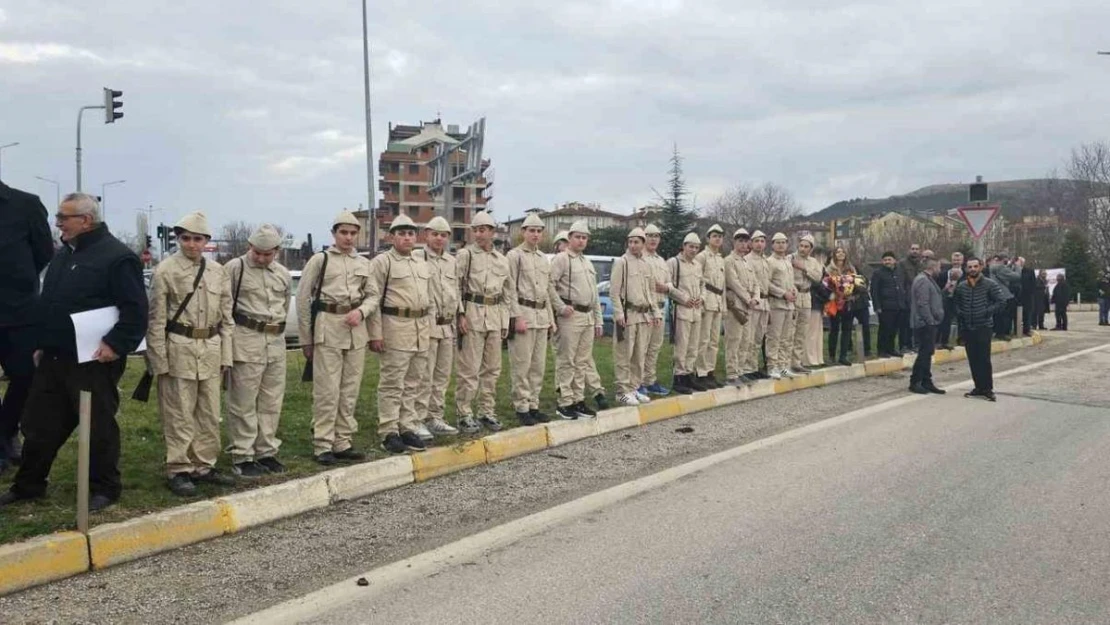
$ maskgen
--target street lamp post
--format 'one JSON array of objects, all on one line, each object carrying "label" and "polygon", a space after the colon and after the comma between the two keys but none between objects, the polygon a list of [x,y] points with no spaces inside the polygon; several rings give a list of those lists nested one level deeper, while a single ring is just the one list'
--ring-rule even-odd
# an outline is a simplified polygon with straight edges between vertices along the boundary
[{"label": "street lamp post", "polygon": [[[14,147],[20,145],[18,141],[4,145],[0,146],[0,158],[2,158],[2,151],[7,148]],[[0,174],[2,174],[2,168],[0,168]],[[2,180],[2,176],[0,176],[0,180]]]},{"label": "street lamp post", "polygon": [[106,188],[110,186],[126,183],[126,180],[117,180],[102,184],[101,203],[101,219],[106,222]]},{"label": "street lamp post", "polygon": [[367,174],[367,180],[370,248],[370,255],[375,256],[378,248],[378,225],[375,186],[372,141],[370,86],[370,68],[368,34],[367,1],[362,0],[362,15],[364,66],[364,92]]},{"label": "street lamp post", "polygon": [[60,205],[60,184],[55,180],[39,176],[35,176],[36,179],[55,185],[56,197],[55,208]]}]

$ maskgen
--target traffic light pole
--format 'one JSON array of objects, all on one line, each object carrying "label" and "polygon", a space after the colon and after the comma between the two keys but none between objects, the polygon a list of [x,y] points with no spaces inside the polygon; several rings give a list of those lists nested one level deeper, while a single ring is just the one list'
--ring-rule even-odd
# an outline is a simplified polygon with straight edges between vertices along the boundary
[{"label": "traffic light pole", "polygon": [[76,144],[76,192],[82,192],[82,157],[81,134],[81,124],[84,110],[106,109],[106,106],[84,106],[79,109],[77,121]]}]

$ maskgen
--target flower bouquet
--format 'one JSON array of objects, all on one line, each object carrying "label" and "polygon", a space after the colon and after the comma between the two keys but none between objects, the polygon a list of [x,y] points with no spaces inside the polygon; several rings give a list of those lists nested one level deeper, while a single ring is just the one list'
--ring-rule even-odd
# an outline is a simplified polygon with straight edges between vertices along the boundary
[{"label": "flower bouquet", "polygon": [[832,318],[845,310],[856,286],[856,276],[853,274],[843,274],[841,275],[829,275],[824,278],[824,284],[831,294],[831,296],[824,307],[825,314]]}]

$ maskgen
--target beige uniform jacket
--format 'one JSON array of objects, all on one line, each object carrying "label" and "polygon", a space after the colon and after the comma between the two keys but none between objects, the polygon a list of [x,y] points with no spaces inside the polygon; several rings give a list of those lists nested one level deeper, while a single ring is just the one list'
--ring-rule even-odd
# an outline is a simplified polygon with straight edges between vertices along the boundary
[{"label": "beige uniform jacket", "polygon": [[784,310],[794,310],[794,303],[784,298],[788,293],[796,293],[794,285],[794,273],[793,268],[786,256],[780,257],[773,255],[766,259],[769,270],[769,281],[770,305],[771,309]]},{"label": "beige uniform jacket", "polygon": [[[224,265],[228,275],[232,297],[233,316],[240,315],[259,322],[278,324],[286,322],[289,303],[292,296],[291,288],[292,280],[288,269],[276,261],[265,267],[253,263],[246,254]],[[263,363],[270,362],[277,358],[283,358],[286,345],[284,333],[265,333],[237,324],[233,335],[233,358],[234,362]]]},{"label": "beige uniform jacket", "polygon": [[368,320],[371,304],[366,297],[370,271],[370,261],[353,251],[345,254],[333,247],[324,252],[312,255],[303,270],[296,301],[301,341],[305,345],[310,343],[340,349],[355,349],[365,347],[369,340],[367,324],[361,323],[352,328],[345,321],[346,313],[318,312],[315,327],[310,331],[311,308],[323,265],[324,254],[328,259],[326,273],[323,277],[320,300],[324,303],[349,306],[362,312],[364,319]]},{"label": "beige uniform jacket", "polygon": [[[803,259],[800,255],[790,255],[787,257],[790,262],[794,273],[794,285],[798,293],[809,293],[813,286],[821,281],[823,274],[823,269],[819,261],[812,257],[807,257]],[[795,259],[804,260],[805,264],[805,269],[799,269],[792,266]]]},{"label": "beige uniform jacket", "polygon": [[[471,245],[458,252],[456,266],[462,304],[470,330],[485,332],[508,330],[509,325],[510,309],[506,298],[512,295],[512,286],[508,261],[501,253],[493,249],[488,252],[484,251],[477,245]],[[499,299],[501,303],[497,304],[481,305],[466,300],[468,295]]]},{"label": "beige uniform jacket", "polygon": [[[644,260],[648,263],[652,270],[653,282],[652,287],[652,291],[656,300],[656,304],[660,311],[664,310],[667,298],[675,295],[677,290],[667,261],[657,254],[651,253],[645,251],[643,255]],[[660,293],[655,288],[655,283],[663,284],[668,287],[668,293]]]},{"label": "beige uniform jacket", "polygon": [[426,248],[413,253],[418,257],[426,261],[430,275],[431,303],[434,310],[432,322],[431,337],[437,339],[451,339],[455,337],[456,316],[462,311],[459,294],[459,283],[457,277],[457,259],[445,251],[440,255]]},{"label": "beige uniform jacket", "polygon": [[[581,254],[565,251],[556,255],[551,263],[551,274],[553,287],[561,303],[556,308],[561,314],[568,305],[589,308],[590,312],[575,311],[569,321],[571,326],[593,326],[599,328],[603,326],[603,317],[597,287],[596,269],[591,261]],[[560,324],[569,323],[565,320],[561,320]]]},{"label": "beige uniform jacket", "polygon": [[[703,282],[706,286],[704,294],[705,298],[703,310],[707,312],[719,312],[725,310],[723,294],[726,284],[724,257],[710,248],[706,247],[694,258],[702,268]],[[721,295],[712,292],[711,288],[720,291]]]},{"label": "beige uniform jacket", "polygon": [[405,256],[392,249],[375,257],[370,262],[370,278],[368,282],[366,299],[369,306],[368,319],[375,335],[379,332],[385,348],[400,351],[419,352],[429,348],[431,327],[434,322],[434,311],[432,305],[430,271],[426,262],[416,255]]},{"label": "beige uniform jacket", "polygon": [[234,322],[231,315],[231,300],[230,283],[223,267],[214,261],[206,261],[204,273],[195,293],[178,319],[178,323],[194,328],[218,328],[217,332],[207,338],[195,339],[167,332],[167,325],[192,289],[201,261],[190,261],[180,250],[169,258],[159,263],[153,273],[150,295],[150,319],[147,336],[148,357],[153,374],[196,380],[204,380],[219,376],[222,366],[232,367]]},{"label": "beige uniform jacket", "polygon": [[615,260],[612,270],[610,296],[613,308],[614,319],[626,319],[627,324],[650,323],[653,319],[662,319],[662,310],[657,306],[654,294],[654,273],[651,267],[643,257],[638,257],[627,252]]},{"label": "beige uniform jacket", "polygon": [[746,257],[733,253],[726,258],[726,281],[728,306],[732,309],[748,311],[752,310],[753,301],[759,297],[759,287],[757,278]]},{"label": "beige uniform jacket", "polygon": [[[506,256],[510,271],[510,282],[513,293],[510,297],[511,316],[526,321],[529,329],[548,329],[552,323],[552,303],[558,301],[558,296],[551,278],[551,264],[543,253],[536,249],[528,249],[524,244],[509,251]],[[522,303],[522,299],[541,307],[535,308]]]},{"label": "beige uniform jacket", "polygon": [[759,290],[759,295],[760,303],[754,310],[768,311],[770,308],[768,300],[770,293],[770,288],[769,277],[770,270],[767,259],[760,254],[753,251],[746,256],[747,261],[756,278],[756,284]]},{"label": "beige uniform jacket", "polygon": [[676,317],[681,320],[693,322],[701,318],[701,310],[692,308],[687,304],[692,300],[700,299],[704,297],[702,270],[701,265],[694,260],[687,260],[681,255],[671,258],[666,262],[668,270],[668,283],[675,285],[670,295],[674,303]]}]

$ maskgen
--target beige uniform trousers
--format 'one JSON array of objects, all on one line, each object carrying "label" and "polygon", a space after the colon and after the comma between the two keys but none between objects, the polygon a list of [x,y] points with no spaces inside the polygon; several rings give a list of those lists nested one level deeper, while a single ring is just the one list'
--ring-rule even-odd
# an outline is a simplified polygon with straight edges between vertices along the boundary
[{"label": "beige uniform trousers", "polygon": [[811,306],[811,295],[807,292],[799,292],[795,304],[795,313],[790,362],[790,367],[800,367],[806,365],[809,327],[809,314]]},{"label": "beige uniform trousers", "polygon": [[646,354],[652,331],[652,325],[647,323],[634,323],[626,326],[623,331],[624,340],[615,342],[614,353],[616,381],[616,389],[618,394],[627,394],[635,392],[643,384],[644,366]]},{"label": "beige uniform trousers", "polygon": [[819,366],[824,364],[824,317],[822,311],[810,309],[807,313],[807,318],[808,328],[807,333],[806,356],[804,363],[807,366]]},{"label": "beige uniform trousers", "polygon": [[701,335],[700,331],[701,325],[701,317],[697,315],[695,321],[676,319],[674,350],[674,375],[696,375],[696,366]]},{"label": "beige uniform trousers", "polygon": [[591,344],[591,352],[588,358],[588,367],[586,370],[585,387],[589,392],[590,396],[594,397],[605,394],[605,390],[595,361],[592,356],[592,342]]},{"label": "beige uniform trousers", "polygon": [[595,371],[592,356],[595,334],[595,327],[591,325],[578,325],[572,326],[568,324],[559,328],[556,358],[557,368],[558,403],[560,407],[567,407],[585,400],[585,389],[588,385],[591,369]]},{"label": "beige uniform trousers", "polygon": [[789,366],[789,356],[792,345],[792,336],[794,324],[794,310],[772,309],[769,316],[769,322],[766,335],[767,339],[767,360],[769,369],[781,369]]},{"label": "beige uniform trousers", "polygon": [[314,359],[313,400],[314,406],[313,437],[314,454],[319,455],[326,452],[342,452],[352,447],[352,438],[359,428],[355,416],[355,409],[360,390],[366,355],[366,347],[346,350],[317,344],[314,349]]},{"label": "beige uniform trousers", "polygon": [[[659,354],[663,346],[665,331],[665,321],[661,321],[657,326],[652,326],[645,356],[643,379],[643,385],[649,386],[657,383],[658,379],[657,367]],[[664,304],[659,304],[659,308],[662,310]]]},{"label": "beige uniform trousers", "polygon": [[428,351],[405,351],[386,348],[380,355],[380,368],[377,398],[379,423],[378,428],[379,437],[383,438],[389,433],[414,432],[419,427],[423,413],[418,411],[415,398],[425,392],[429,372]]},{"label": "beige uniform trousers", "polygon": [[731,312],[726,311],[724,315],[725,343],[726,378],[731,379],[736,378],[746,372],[744,365],[748,355],[746,339],[748,334],[747,324],[741,324]]},{"label": "beige uniform trousers", "polygon": [[282,409],[286,379],[286,359],[283,354],[281,358],[265,363],[236,362],[231,371],[230,383],[227,395],[228,429],[230,444],[227,450],[233,463],[247,462],[277,455],[282,441],[277,438],[277,430]]},{"label": "beige uniform trousers", "polygon": [[187,379],[167,375],[158,375],[158,391],[166,448],[166,473],[168,478],[180,473],[205,475],[215,466],[220,450],[220,392],[221,378],[217,376],[204,380]]},{"label": "beige uniform trousers", "polygon": [[716,370],[721,330],[722,311],[703,311],[700,330],[701,335],[699,349],[697,367],[697,376],[703,376],[711,375]]},{"label": "beige uniform trousers", "polygon": [[456,396],[456,414],[458,418],[474,416],[471,404],[477,396],[478,416],[496,416],[496,389],[501,370],[501,334],[500,330],[490,331],[478,331],[471,329],[463,338],[462,345],[457,357]]},{"label": "beige uniform trousers", "polygon": [[769,312],[765,310],[752,310],[749,314],[747,329],[746,344],[749,349],[746,360],[745,371],[749,373],[758,371],[760,367],[760,356],[769,323]]},{"label": "beige uniform trousers", "polygon": [[509,343],[508,347],[511,370],[512,391],[511,396],[515,412],[523,413],[538,409],[540,394],[542,390],[546,368],[548,328],[541,329],[529,329],[523,333],[517,333]]},{"label": "beige uniform trousers", "polygon": [[428,421],[435,419],[443,419],[445,412],[445,398],[451,375],[454,360],[455,344],[455,338],[434,338],[430,338],[430,346],[427,352],[427,362],[428,368],[425,387],[419,390],[416,401],[416,412],[418,417]]}]

